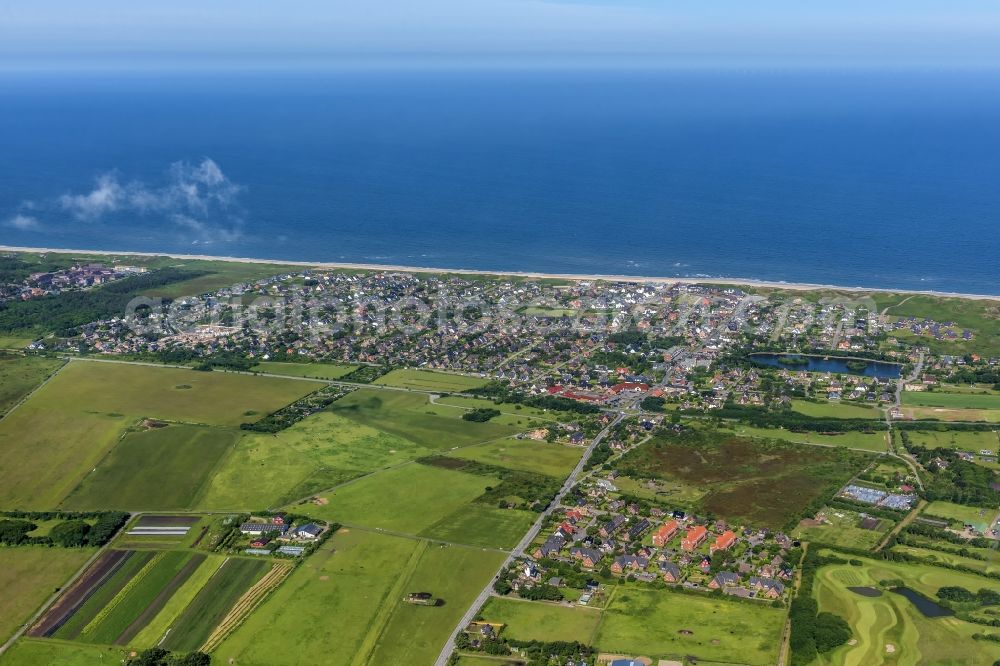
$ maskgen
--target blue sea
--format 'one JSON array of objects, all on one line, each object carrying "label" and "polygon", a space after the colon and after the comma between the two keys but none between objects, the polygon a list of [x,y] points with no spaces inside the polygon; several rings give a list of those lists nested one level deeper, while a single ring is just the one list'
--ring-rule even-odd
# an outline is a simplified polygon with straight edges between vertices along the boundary
[{"label": "blue sea", "polygon": [[362,262],[460,268],[665,276],[719,276],[860,286],[1000,294],[1000,73],[984,71],[675,70],[651,69],[424,70],[355,69],[300,72],[0,73],[0,243],[11,245],[175,252],[282,259]]}]

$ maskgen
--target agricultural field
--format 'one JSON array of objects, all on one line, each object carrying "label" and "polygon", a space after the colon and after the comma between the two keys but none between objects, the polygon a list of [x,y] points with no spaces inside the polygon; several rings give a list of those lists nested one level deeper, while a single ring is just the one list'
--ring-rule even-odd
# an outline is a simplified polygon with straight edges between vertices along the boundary
[{"label": "agricultural field", "polygon": [[204,560],[176,590],[172,596],[163,604],[160,610],[131,640],[129,644],[135,647],[146,649],[158,645],[171,629],[181,614],[225,562],[225,557],[218,555],[208,555]]},{"label": "agricultural field", "polygon": [[223,460],[198,503],[200,508],[233,509],[250,506],[274,506],[324,490],[369,472],[406,462],[433,452],[399,435],[386,432],[376,427],[347,418],[338,412],[323,411],[312,415],[284,430],[274,434],[246,432],[240,439],[234,450]]},{"label": "agricultural field", "polygon": [[821,512],[825,520],[819,522],[813,519],[804,519],[792,534],[793,538],[840,547],[868,550],[876,546],[894,525],[893,521],[881,518],[876,529],[867,529],[860,526],[861,518],[860,514],[854,511],[827,507]]},{"label": "agricultural field", "polygon": [[6,413],[47,378],[60,368],[65,362],[59,359],[33,356],[23,356],[0,351],[0,416]]},{"label": "agricultural field", "polygon": [[901,410],[905,417],[912,419],[931,419],[941,421],[976,422],[1000,423],[1000,410],[968,409],[936,407],[925,407],[903,406]]},{"label": "agricultural field", "polygon": [[0,485],[0,507],[30,509],[55,507],[77,487],[115,445],[127,427],[145,417],[226,426],[234,426],[282,407],[314,389],[318,384],[303,381],[113,363],[75,361],[66,366],[16,410],[0,422],[0,452],[5,460],[4,484]]},{"label": "agricultural field", "polygon": [[929,448],[952,448],[972,452],[977,454],[984,449],[996,453],[1000,448],[1000,438],[996,431],[985,431],[981,432],[973,431],[957,431],[953,430],[937,431],[918,431],[912,430],[907,432],[907,436],[912,443]]},{"label": "agricultural field", "polygon": [[350,525],[359,525],[403,532],[416,535],[463,508],[483,493],[488,486],[498,483],[497,479],[454,471],[434,466],[412,463],[373,474],[343,486],[324,496],[328,503],[308,509],[313,516]]},{"label": "agricultural field", "polygon": [[522,440],[510,438],[466,447],[453,452],[451,456],[519,470],[541,473],[560,478],[566,477],[578,462],[583,452],[583,448],[526,439]]},{"label": "agricultural field", "polygon": [[795,432],[779,428],[761,428],[740,424],[735,426],[735,432],[743,436],[779,439],[794,443],[830,446],[834,446],[878,452],[885,452],[888,447],[885,431],[878,431],[870,433],[855,431],[849,431],[841,433]]},{"label": "agricultural field", "polygon": [[593,643],[593,637],[602,621],[602,615],[599,609],[575,606],[569,607],[557,604],[527,601],[508,597],[493,597],[486,605],[481,613],[485,621],[506,624],[502,635],[508,638],[520,640],[567,641],[580,641],[586,643]]},{"label": "agricultural field", "polygon": [[214,654],[214,661],[223,665],[231,660],[243,666],[276,666],[309,663],[351,664],[365,646],[368,635],[380,620],[379,616],[393,597],[400,598],[408,592],[404,583],[420,562],[419,541],[346,528],[337,533],[313,555],[294,570],[281,586],[221,644]]},{"label": "agricultural field", "polygon": [[882,417],[881,411],[874,407],[866,405],[854,404],[847,402],[816,402],[805,400],[797,399],[792,401],[792,410],[802,414],[818,418],[845,418],[878,419]]},{"label": "agricultural field", "polygon": [[773,439],[760,439],[736,436],[727,430],[691,429],[679,435],[660,435],[637,447],[623,457],[618,467],[623,474],[637,480],[662,479],[708,492],[694,507],[726,519],[744,520],[751,524],[783,529],[791,523],[797,524],[804,509],[816,498],[831,494],[871,460],[868,455],[837,447],[821,447],[796,445]]},{"label": "agricultural field", "polygon": [[447,414],[436,411],[425,394],[373,389],[359,389],[338,400],[329,407],[329,411],[361,423],[410,440],[418,445],[437,451],[444,451],[462,446],[507,437],[518,433],[518,428],[491,422],[481,423],[470,422],[462,419],[460,410],[448,410]]},{"label": "agricultural field", "polygon": [[488,380],[484,378],[474,377],[452,373],[413,369],[398,369],[389,372],[376,380],[373,384],[411,389],[422,391],[461,392],[485,386]]},{"label": "agricultural field", "polygon": [[6,641],[50,596],[76,573],[94,553],[95,549],[71,549],[21,546],[23,547],[0,547],[0,589],[4,590],[0,598],[0,644]]},{"label": "agricultural field", "polygon": [[[833,612],[846,618],[851,627],[855,644],[845,645],[822,657],[819,663],[855,666],[902,663],[911,664],[926,663],[988,665],[1000,658],[1000,643],[972,640],[972,635],[978,633],[999,633],[994,629],[970,623],[951,617],[926,617],[908,598],[884,588],[880,581],[898,581],[927,598],[934,599],[939,589],[945,586],[960,586],[973,590],[992,586],[990,579],[928,565],[897,563],[877,560],[861,559],[862,566],[839,564],[823,566],[816,574],[814,588],[820,611]],[[878,596],[864,596],[852,591],[848,587],[868,587],[878,590]]]},{"label": "agricultural field", "polygon": [[558,421],[561,416],[570,421],[574,419],[574,415],[566,412],[543,409],[514,403],[497,403],[489,399],[452,395],[438,397],[435,404],[440,405],[445,405],[467,409],[477,409],[490,408],[495,409],[506,415],[544,421]]},{"label": "agricultural field", "polygon": [[[413,591],[429,591],[444,603],[434,607],[418,606],[406,603],[400,598],[388,600],[387,606],[392,609],[374,643],[374,650],[370,653],[370,664],[431,664],[450,636],[451,631],[478,593],[497,571],[503,560],[502,554],[460,547],[443,547],[429,543],[405,584],[403,594]],[[369,633],[368,645],[373,642]]]},{"label": "agricultural field", "polygon": [[251,372],[257,372],[295,377],[309,378],[329,380],[337,380],[357,369],[359,365],[353,365],[326,363],[304,363],[261,361],[251,368]]},{"label": "agricultural field", "polygon": [[162,426],[130,431],[70,495],[63,503],[64,508],[83,510],[109,509],[126,507],[130,510],[157,510],[189,508],[218,462],[235,444],[240,435],[238,430],[201,426],[161,424]]},{"label": "agricultural field", "polygon": [[953,521],[951,526],[956,529],[960,529],[966,524],[970,524],[980,531],[985,531],[994,521],[1000,513],[1000,508],[983,508],[956,504],[945,501],[934,501],[927,505],[921,515],[932,517],[946,518]]},{"label": "agricultural field", "polygon": [[668,591],[623,587],[615,591],[598,629],[594,643],[603,651],[680,659],[690,654],[704,660],[757,665],[772,664],[776,662],[786,611],[763,604],[747,604],[705,595],[682,595]]},{"label": "agricultural field", "polygon": [[168,650],[182,652],[191,652],[199,649],[215,628],[242,595],[267,573],[272,564],[265,560],[230,557],[213,574],[171,625],[170,630],[160,645]]},{"label": "agricultural field", "polygon": [[436,523],[421,531],[419,535],[429,538],[470,545],[509,550],[517,544],[538,518],[538,514],[530,511],[497,508],[490,505],[474,503],[463,506],[441,519]]},{"label": "agricultural field", "polygon": [[8,651],[0,655],[0,666],[37,666],[41,664],[48,666],[93,666],[101,664],[116,664],[123,660],[125,653],[121,648],[22,638],[15,643]]},{"label": "agricultural field", "polygon": [[938,391],[910,392],[903,392],[902,399],[903,405],[922,407],[938,407],[952,409],[995,410],[1000,410],[1000,395],[991,393],[983,394],[956,392],[942,392]]}]

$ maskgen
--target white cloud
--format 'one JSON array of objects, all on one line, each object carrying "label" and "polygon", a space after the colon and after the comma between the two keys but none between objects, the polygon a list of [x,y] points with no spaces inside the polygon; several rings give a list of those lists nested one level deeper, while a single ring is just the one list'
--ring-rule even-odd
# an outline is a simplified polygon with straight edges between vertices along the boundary
[{"label": "white cloud", "polygon": [[215,161],[206,157],[200,163],[175,162],[168,169],[166,182],[155,186],[137,180],[123,183],[115,171],[98,176],[95,187],[89,192],[82,194],[63,194],[58,200],[59,207],[68,212],[76,219],[83,222],[95,222],[110,214],[129,213],[144,216],[162,216],[190,234],[199,242],[232,242],[240,237],[243,222],[239,214],[238,197],[243,188],[230,180]]},{"label": "white cloud", "polygon": [[123,196],[123,189],[114,174],[109,173],[99,177],[95,188],[87,194],[79,195],[64,194],[59,200],[61,207],[71,212],[80,219],[93,219],[114,211],[120,207]]},{"label": "white cloud", "polygon": [[37,230],[41,228],[40,222],[34,217],[22,214],[17,214],[4,222],[4,226],[10,227],[18,230],[25,231]]}]

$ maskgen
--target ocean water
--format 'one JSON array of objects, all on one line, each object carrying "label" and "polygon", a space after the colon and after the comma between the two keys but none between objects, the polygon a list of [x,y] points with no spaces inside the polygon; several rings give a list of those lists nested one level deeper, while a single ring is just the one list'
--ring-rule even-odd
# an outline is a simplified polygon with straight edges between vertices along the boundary
[{"label": "ocean water", "polygon": [[[672,276],[713,276],[1000,294],[1000,72],[647,70],[423,71],[354,70],[300,73],[0,74],[0,242],[11,245],[181,252],[283,259],[366,262],[461,268]],[[194,170],[207,157],[219,167],[225,179]],[[194,200],[184,200],[183,185],[200,186]]]}]

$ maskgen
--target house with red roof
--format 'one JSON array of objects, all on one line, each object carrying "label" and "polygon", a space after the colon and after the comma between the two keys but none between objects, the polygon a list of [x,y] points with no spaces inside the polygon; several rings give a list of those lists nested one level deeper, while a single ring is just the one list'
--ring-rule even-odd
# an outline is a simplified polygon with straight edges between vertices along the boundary
[{"label": "house with red roof", "polygon": [[675,520],[670,520],[659,527],[652,537],[652,541],[655,546],[662,548],[675,536],[679,529],[679,523]]},{"label": "house with red roof", "polygon": [[690,529],[682,540],[681,545],[682,549],[689,552],[694,550],[706,540],[708,534],[707,529],[703,526],[699,525]]},{"label": "house with red roof", "polygon": [[727,530],[716,538],[715,542],[710,547],[710,554],[714,554],[715,552],[729,549],[736,541],[736,536],[734,532],[730,530]]}]

